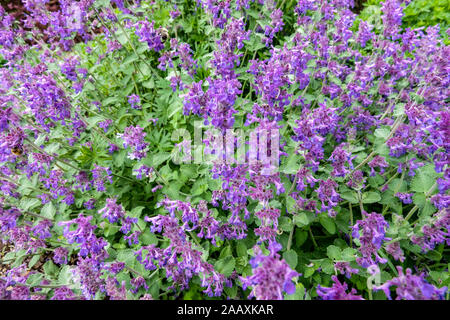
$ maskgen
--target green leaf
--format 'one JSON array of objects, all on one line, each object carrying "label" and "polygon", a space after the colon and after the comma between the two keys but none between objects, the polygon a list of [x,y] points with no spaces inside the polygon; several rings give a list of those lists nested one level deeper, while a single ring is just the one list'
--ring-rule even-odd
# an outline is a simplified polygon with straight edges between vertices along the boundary
[{"label": "green leaf", "polygon": [[390,129],[386,128],[379,128],[375,130],[374,135],[379,138],[386,140],[390,133]]},{"label": "green leaf", "polygon": [[294,214],[294,213],[296,210],[296,201],[291,196],[287,196],[286,201],[286,207],[289,213]]},{"label": "green leaf", "polygon": [[423,167],[422,167],[416,171],[416,173],[412,181],[411,182],[411,190],[417,192],[428,192],[429,190],[433,185],[436,181],[437,175],[433,168],[433,165],[428,165]]},{"label": "green leaf", "polygon": [[153,244],[157,244],[158,242],[158,240],[155,234],[154,234],[149,231],[147,231],[140,235],[140,237],[139,237],[143,245],[147,246],[148,245]]},{"label": "green leaf", "polygon": [[47,218],[52,219],[54,218],[56,212],[56,208],[54,206],[52,202],[49,202],[45,204],[41,210],[41,214],[42,216]]},{"label": "green leaf", "polygon": [[425,256],[430,259],[436,261],[440,261],[442,258],[442,254],[439,252],[435,250],[432,250],[428,252],[427,253]]},{"label": "green leaf", "polygon": [[241,242],[237,242],[236,249],[236,250],[238,257],[247,257],[247,248],[245,244]]},{"label": "green leaf", "polygon": [[28,268],[32,268],[39,260],[40,259],[40,255],[34,255],[30,260],[28,264]]},{"label": "green leaf", "polygon": [[331,245],[327,247],[327,255],[330,259],[337,260],[341,260],[342,258],[341,249],[338,247],[334,245]]},{"label": "green leaf", "polygon": [[35,273],[33,274],[32,274],[27,278],[26,283],[30,285],[30,286],[34,286],[39,285],[43,277],[43,274],[41,273]]},{"label": "green leaf", "polygon": [[119,231],[120,227],[109,223],[107,223],[105,224],[104,233],[106,237],[107,237],[111,236],[115,234]]},{"label": "green leaf", "polygon": [[341,198],[342,198],[348,201],[353,204],[355,204],[359,203],[359,202],[356,196],[356,192],[352,191],[347,191],[349,192],[344,192],[340,194]]},{"label": "green leaf", "polygon": [[298,171],[300,167],[300,157],[296,154],[289,156],[285,164],[281,166],[280,171],[281,172],[287,174],[296,174]]},{"label": "green leaf", "polygon": [[141,206],[138,206],[136,207],[131,210],[129,215],[132,217],[138,217],[136,218],[140,217],[142,212],[145,207]]},{"label": "green leaf", "polygon": [[329,259],[324,259],[321,263],[321,267],[323,272],[330,275],[333,274],[334,274],[334,263]]},{"label": "green leaf", "polygon": [[296,252],[294,250],[290,249],[291,250],[288,250],[283,253],[283,257],[284,259],[292,269],[295,269],[296,265],[297,267],[298,260],[298,256]]},{"label": "green leaf", "polygon": [[224,258],[217,261],[214,266],[216,271],[222,274],[226,277],[229,277],[232,273],[235,267],[236,262],[234,258],[232,256],[228,256]]},{"label": "green leaf", "polygon": [[303,300],[305,293],[305,288],[302,283],[297,283],[296,285],[296,289],[295,293],[290,295],[286,294],[285,296],[285,300]]},{"label": "green leaf", "polygon": [[229,245],[225,247],[221,250],[221,252],[219,258],[220,259],[222,259],[229,256],[232,256],[232,250],[230,245]]},{"label": "green leaf", "polygon": [[306,241],[308,237],[308,232],[305,231],[300,229],[296,229],[295,234],[295,242],[297,247],[299,247],[303,245]]},{"label": "green leaf", "polygon": [[320,224],[331,234],[335,234],[336,232],[336,226],[334,220],[328,216],[322,215],[319,219]]},{"label": "green leaf", "polygon": [[381,199],[381,197],[379,193],[377,192],[366,192],[362,194],[362,202],[365,203],[375,203],[380,201]]},{"label": "green leaf", "polygon": [[299,227],[303,227],[309,225],[315,218],[315,217],[314,213],[310,212],[302,211],[295,215],[294,216],[294,223]]},{"label": "green leaf", "polygon": [[166,152],[159,152],[161,153],[154,154],[152,158],[152,164],[155,168],[159,166],[159,165],[163,163],[170,158],[170,153]]},{"label": "green leaf", "polygon": [[169,107],[167,110],[168,118],[172,118],[176,113],[180,113],[183,107],[183,105],[181,101],[177,99],[177,100],[169,105]]},{"label": "green leaf", "polygon": [[316,269],[313,267],[307,267],[305,268],[304,277],[307,278],[311,277],[314,273]]},{"label": "green leaf", "polygon": [[342,252],[342,259],[348,262],[353,261],[355,260],[356,250],[352,248],[345,248]]},{"label": "green leaf", "polygon": [[292,220],[288,217],[283,216],[278,219],[279,223],[279,228],[283,231],[288,232],[292,230],[293,226]]},{"label": "green leaf", "polygon": [[43,269],[45,273],[51,277],[55,277],[57,274],[59,270],[59,268],[51,261],[53,260],[49,260],[43,265]]},{"label": "green leaf", "polygon": [[124,249],[126,250],[122,250],[118,251],[117,258],[118,261],[124,262],[127,266],[132,267],[133,267],[134,261],[135,261],[135,257],[132,249]]}]

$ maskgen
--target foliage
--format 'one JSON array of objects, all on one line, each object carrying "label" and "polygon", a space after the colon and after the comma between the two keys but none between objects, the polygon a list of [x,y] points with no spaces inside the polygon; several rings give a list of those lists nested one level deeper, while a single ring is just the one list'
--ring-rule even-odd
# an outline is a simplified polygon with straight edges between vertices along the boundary
[{"label": "foliage", "polygon": [[[352,0],[292,1],[133,1],[110,0],[64,1],[56,12],[48,12],[44,1],[28,1],[26,29],[0,9],[0,54],[6,59],[0,71],[0,182],[1,186],[0,237],[8,249],[0,259],[8,268],[6,275],[0,275],[0,299],[248,299],[448,299],[449,189],[449,50],[436,27],[404,31],[401,27],[403,15],[410,24],[412,15],[396,0],[386,0],[381,7],[368,6],[378,13],[359,20],[349,9]],[[247,146],[242,162],[229,160],[219,145]],[[232,129],[257,138],[251,139],[224,135]],[[279,132],[279,144],[276,136],[264,137],[267,132]],[[270,152],[254,149],[271,146]],[[276,154],[275,162],[264,161]]]}]

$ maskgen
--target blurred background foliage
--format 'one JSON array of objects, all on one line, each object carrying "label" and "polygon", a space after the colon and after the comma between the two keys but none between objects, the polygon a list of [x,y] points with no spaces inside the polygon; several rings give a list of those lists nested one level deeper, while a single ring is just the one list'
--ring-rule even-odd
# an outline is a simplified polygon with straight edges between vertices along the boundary
[{"label": "blurred background foliage", "polygon": [[[415,28],[433,26],[439,23],[440,27],[440,34],[445,40],[446,45],[450,43],[447,32],[450,25],[450,0],[412,0],[406,7],[404,10],[403,23],[403,28]],[[381,15],[381,4],[382,0],[367,0],[362,4],[364,8],[360,11],[360,18],[367,21],[372,20]],[[362,1],[354,1],[360,3]]]}]

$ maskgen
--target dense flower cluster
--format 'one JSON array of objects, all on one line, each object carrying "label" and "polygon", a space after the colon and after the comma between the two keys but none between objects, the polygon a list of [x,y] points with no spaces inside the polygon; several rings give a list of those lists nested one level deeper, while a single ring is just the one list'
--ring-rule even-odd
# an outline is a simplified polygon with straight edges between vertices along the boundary
[{"label": "dense flower cluster", "polygon": [[249,297],[256,297],[256,299],[269,300],[279,300],[283,299],[283,292],[290,294],[295,293],[295,286],[292,280],[300,275],[296,271],[292,270],[286,262],[282,260],[277,252],[281,249],[281,245],[274,243],[269,248],[270,254],[265,256],[259,247],[255,247],[255,257],[251,259],[250,263],[253,269],[252,275],[246,278],[242,277],[240,278],[244,289],[251,286],[252,290]]},{"label": "dense flower cluster", "polygon": [[336,300],[391,299],[448,299],[448,274],[450,162],[449,62],[450,48],[441,25],[412,29],[401,25],[410,1],[383,0],[368,21],[354,13],[354,0],[300,0],[292,2],[265,0],[202,0],[190,1],[160,0],[62,1],[50,10],[48,0],[23,1],[24,13],[18,20],[8,6],[0,9],[0,263],[8,269],[0,275],[0,299],[42,299],[63,300],[96,299],[195,299],[207,296],[231,299],[282,299],[287,298]]}]

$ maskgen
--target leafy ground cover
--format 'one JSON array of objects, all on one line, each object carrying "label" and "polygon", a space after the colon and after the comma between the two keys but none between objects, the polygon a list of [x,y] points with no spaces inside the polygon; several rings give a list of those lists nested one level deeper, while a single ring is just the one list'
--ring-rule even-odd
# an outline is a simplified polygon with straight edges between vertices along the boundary
[{"label": "leafy ground cover", "polygon": [[359,18],[352,10],[353,0],[290,1],[210,0],[133,1],[107,0],[59,1],[58,6],[45,0],[26,0],[21,23],[0,7],[0,186],[2,206],[0,210],[0,299],[354,299],[448,299],[449,189],[450,116],[449,111],[449,50],[442,31],[448,16],[440,15],[441,26],[406,25],[410,4],[395,0],[384,0],[372,16],[364,10]]}]

